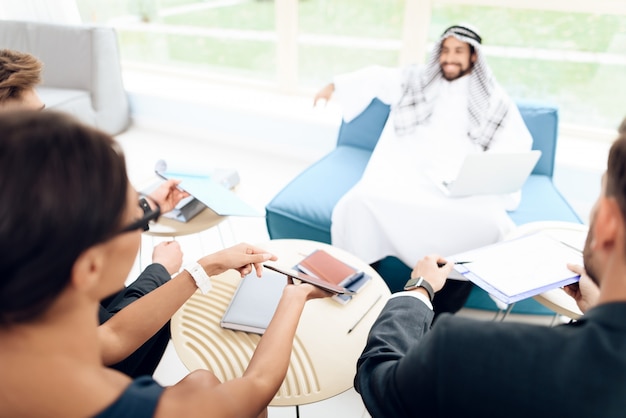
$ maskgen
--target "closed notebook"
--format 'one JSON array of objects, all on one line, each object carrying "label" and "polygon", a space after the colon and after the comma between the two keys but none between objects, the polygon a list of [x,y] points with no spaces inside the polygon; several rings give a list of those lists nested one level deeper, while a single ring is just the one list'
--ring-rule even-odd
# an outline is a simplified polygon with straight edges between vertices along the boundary
[{"label": "closed notebook", "polygon": [[284,275],[265,268],[261,278],[257,277],[255,270],[242,279],[229,304],[220,323],[221,327],[229,329],[260,334],[264,333],[273,316],[287,281]]},{"label": "closed notebook", "polygon": [[296,267],[305,273],[327,281],[334,284],[346,287],[363,276],[363,272],[359,271],[345,263],[323,250],[317,249],[297,264]]},{"label": "closed notebook", "polygon": [[[344,287],[356,293],[360,291],[365,284],[369,283],[371,277],[345,263],[323,250],[317,249],[297,264],[295,267],[305,273]],[[342,295],[335,295],[331,298],[338,303],[345,304],[349,302],[355,295],[351,295],[346,294]]]}]

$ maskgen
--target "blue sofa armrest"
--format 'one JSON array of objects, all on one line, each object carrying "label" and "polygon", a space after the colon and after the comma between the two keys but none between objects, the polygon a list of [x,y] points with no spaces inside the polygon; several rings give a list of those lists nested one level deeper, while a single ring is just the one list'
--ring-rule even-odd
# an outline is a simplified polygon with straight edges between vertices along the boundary
[{"label": "blue sofa armrest", "polygon": [[541,151],[542,155],[522,189],[522,199],[520,205],[515,211],[509,212],[509,215],[516,225],[521,225],[529,222],[542,221],[560,221],[582,223],[580,218],[554,185],[552,179],[554,172],[558,133],[558,108],[553,105],[529,101],[518,101],[517,105],[521,115],[533,139],[532,149]]},{"label": "blue sofa armrest", "polygon": [[540,150],[542,154],[532,173],[546,176],[552,179],[554,170],[558,133],[558,107],[549,104],[527,101],[517,101],[516,103],[523,119],[533,139],[532,149]]},{"label": "blue sofa armrest", "polygon": [[337,146],[350,146],[363,149],[372,152],[376,145],[389,115],[390,110],[390,106],[375,98],[365,110],[358,116],[348,123],[342,120],[338,135]]}]

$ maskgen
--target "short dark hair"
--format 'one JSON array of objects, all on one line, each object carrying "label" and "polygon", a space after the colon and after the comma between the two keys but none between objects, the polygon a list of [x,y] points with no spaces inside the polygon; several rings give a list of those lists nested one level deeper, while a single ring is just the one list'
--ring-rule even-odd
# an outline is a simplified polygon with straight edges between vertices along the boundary
[{"label": "short dark hair", "polygon": [[626,116],[622,121],[618,129],[618,133],[621,134],[626,134]]},{"label": "short dark hair", "polygon": [[72,268],[79,255],[89,248],[112,237],[121,225],[127,203],[128,180],[123,153],[116,142],[108,134],[82,124],[69,115],[51,111],[10,111],[0,115],[0,327],[31,320],[42,314],[69,283]]},{"label": "short dark hair", "polygon": [[42,63],[34,56],[30,54],[7,49],[0,49],[0,104],[9,100],[21,98],[23,92],[37,86],[41,81]]},{"label": "short dark hair", "polygon": [[610,148],[607,166],[606,177],[606,189],[605,193],[607,197],[613,197],[619,204],[624,220],[626,220],[626,131],[620,131],[619,135]]}]

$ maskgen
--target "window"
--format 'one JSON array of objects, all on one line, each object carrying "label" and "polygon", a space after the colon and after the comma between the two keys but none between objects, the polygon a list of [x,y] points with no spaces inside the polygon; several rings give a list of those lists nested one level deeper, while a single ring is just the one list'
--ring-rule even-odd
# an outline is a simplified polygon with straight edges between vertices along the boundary
[{"label": "window", "polygon": [[430,40],[435,39],[450,22],[471,22],[480,29],[489,63],[497,79],[513,97],[553,102],[559,106],[561,122],[603,128],[615,129],[617,124],[626,114],[626,107],[623,99],[626,95],[626,16],[621,15],[505,8],[447,4],[433,7]]},{"label": "window", "polygon": [[[111,24],[118,28],[123,61],[169,67],[266,83],[294,92],[321,87],[335,74],[373,64],[399,66],[409,38],[405,35],[418,23],[404,17],[410,5],[430,3],[418,0],[110,0],[106,2],[76,0],[84,20]],[[427,42],[431,45],[451,23],[470,22],[481,30],[489,63],[498,79],[513,98],[552,102],[559,106],[561,123],[613,130],[625,113],[623,99],[626,95],[626,13],[619,1],[605,0],[598,2],[598,13],[586,10],[572,11],[569,2],[546,0],[544,5],[538,1],[529,2],[533,9],[500,6],[519,2],[511,0],[504,2],[480,0],[441,0],[426,9],[431,14]],[[496,7],[477,4],[493,3]]]}]

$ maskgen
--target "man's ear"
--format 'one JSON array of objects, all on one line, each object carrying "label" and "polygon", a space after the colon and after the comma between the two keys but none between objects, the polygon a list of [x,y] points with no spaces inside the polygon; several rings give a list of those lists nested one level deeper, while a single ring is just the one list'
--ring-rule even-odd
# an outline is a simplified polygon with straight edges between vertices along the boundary
[{"label": "man's ear", "polygon": [[71,282],[76,288],[89,292],[97,286],[100,280],[105,263],[105,254],[104,249],[100,246],[95,246],[84,251],[76,260],[72,268],[72,273]]},{"label": "man's ear", "polygon": [[472,64],[474,64],[476,62],[477,58],[477,52],[475,51],[472,53],[471,54],[470,59]]},{"label": "man's ear", "polygon": [[622,240],[624,236],[624,220],[618,203],[614,198],[608,197],[603,197],[599,199],[594,222],[594,240],[593,245],[595,250],[612,250],[617,245],[622,246]]}]

